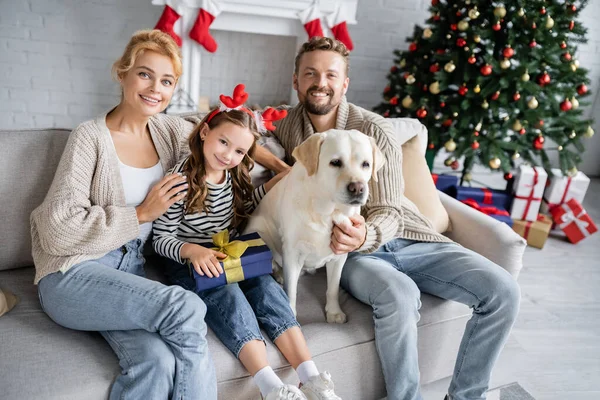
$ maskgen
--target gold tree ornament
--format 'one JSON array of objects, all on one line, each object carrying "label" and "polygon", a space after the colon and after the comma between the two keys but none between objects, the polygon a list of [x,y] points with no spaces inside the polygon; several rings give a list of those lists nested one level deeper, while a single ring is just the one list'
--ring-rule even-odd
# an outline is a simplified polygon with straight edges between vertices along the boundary
[{"label": "gold tree ornament", "polygon": [[408,95],[404,97],[401,104],[402,104],[402,106],[406,108],[410,108],[411,107],[413,103],[413,99]]},{"label": "gold tree ornament", "polygon": [[557,149],[559,152],[563,150],[563,146],[561,145],[560,144],[557,148]]},{"label": "gold tree ornament", "polygon": [[489,107],[489,103],[485,100],[484,99],[481,105],[482,108],[484,109],[488,109]]},{"label": "gold tree ornament", "polygon": [[456,68],[455,63],[454,65],[453,61],[449,61],[448,63],[444,65],[444,70],[449,73],[452,73]]},{"label": "gold tree ornament", "polygon": [[456,141],[455,143],[453,139],[451,139],[445,143],[444,146],[447,152],[453,152],[456,148],[457,146]]},{"label": "gold tree ornament", "polygon": [[567,173],[570,177],[574,177],[578,173],[578,169],[575,167],[570,168],[567,172]]},{"label": "gold tree ornament", "polygon": [[511,65],[511,63],[509,59],[508,58],[504,58],[500,63],[500,67],[503,69],[508,69]]},{"label": "gold tree ornament", "polygon": [[527,104],[530,109],[536,109],[539,105],[539,104],[536,98],[534,97],[532,97],[528,102]]},{"label": "gold tree ornament", "polygon": [[425,28],[423,32],[423,38],[428,39],[432,36],[433,33],[431,29],[429,28]]},{"label": "gold tree ornament", "polygon": [[480,35],[475,35],[473,38],[474,42],[479,43],[480,43],[481,39]]},{"label": "gold tree ornament", "polygon": [[472,180],[472,174],[469,172],[467,172],[464,176],[464,178],[463,176],[464,181],[469,182]]},{"label": "gold tree ornament", "polygon": [[412,85],[416,80],[414,76],[414,75],[411,74],[406,77],[406,83],[410,85]]},{"label": "gold tree ornament", "polygon": [[587,138],[591,138],[594,134],[595,133],[591,126],[590,127],[589,125],[584,134],[584,136]]},{"label": "gold tree ornament", "polygon": [[525,82],[529,81],[530,79],[530,74],[529,76],[527,69],[524,74],[521,76],[521,80]]},{"label": "gold tree ornament", "polygon": [[466,31],[469,27],[469,23],[465,20],[461,20],[457,25],[459,30],[462,31]]},{"label": "gold tree ornament", "polygon": [[573,129],[569,135],[570,140],[571,139],[574,139],[576,137],[576,133]]},{"label": "gold tree ornament", "polygon": [[571,101],[572,107],[572,109],[577,109],[579,107],[579,103],[577,99],[574,97],[572,97],[570,101]]},{"label": "gold tree ornament", "polygon": [[478,12],[477,7],[473,7],[475,8],[469,10],[468,13],[469,18],[473,20],[478,18],[480,15],[479,10]]},{"label": "gold tree ornament", "polygon": [[474,89],[473,88],[474,93],[479,93],[481,89],[479,84],[477,84]]},{"label": "gold tree ornament", "polygon": [[554,21],[551,17],[549,14],[546,20],[546,24],[545,25],[547,29],[552,29],[552,26],[553,28],[555,22]]},{"label": "gold tree ornament", "polygon": [[399,66],[403,68],[403,66],[404,68],[406,64],[406,60],[405,59],[401,59],[400,64],[399,62]]},{"label": "gold tree ornament", "polygon": [[512,157],[511,155],[512,160],[516,160],[520,158],[520,153],[518,152],[514,152],[516,153],[513,153]]},{"label": "gold tree ornament", "polygon": [[522,129],[523,127],[520,121],[520,120],[516,119],[514,123],[513,122],[512,128],[514,131],[518,131]]},{"label": "gold tree ornament", "polygon": [[521,8],[517,11],[517,15],[520,17],[523,17],[525,14],[525,10],[522,8]]},{"label": "gold tree ornament", "polygon": [[495,169],[496,169],[500,168],[501,164],[501,160],[497,157],[493,157],[495,158],[490,159],[489,164],[490,168]]},{"label": "gold tree ornament", "polygon": [[506,8],[503,6],[499,6],[494,9],[494,15],[499,18],[504,18],[506,14]]},{"label": "gold tree ornament", "polygon": [[440,90],[440,86],[438,81],[434,81],[429,87],[429,91],[433,94],[439,94]]}]

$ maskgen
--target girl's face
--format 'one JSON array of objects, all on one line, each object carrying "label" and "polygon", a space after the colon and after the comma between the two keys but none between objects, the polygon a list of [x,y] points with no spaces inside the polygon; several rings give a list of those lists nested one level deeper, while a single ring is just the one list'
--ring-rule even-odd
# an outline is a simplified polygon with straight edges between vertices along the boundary
[{"label": "girl's face", "polygon": [[144,116],[149,117],[164,111],[172,97],[177,82],[171,58],[152,51],[146,51],[138,56],[133,66],[121,80],[121,84],[123,92],[123,103],[137,112]]},{"label": "girl's face", "polygon": [[222,179],[224,171],[236,167],[243,159],[247,154],[255,139],[249,128],[239,126],[229,122],[223,122],[211,130],[206,123],[202,128],[200,134],[204,142],[203,149],[207,177],[220,180]]}]

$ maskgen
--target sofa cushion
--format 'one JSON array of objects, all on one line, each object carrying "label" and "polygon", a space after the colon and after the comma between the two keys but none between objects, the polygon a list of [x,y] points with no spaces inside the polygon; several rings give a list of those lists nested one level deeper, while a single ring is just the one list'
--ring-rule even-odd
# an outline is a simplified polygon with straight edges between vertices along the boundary
[{"label": "sofa cushion", "polygon": [[0,179],[0,204],[2,204],[2,218],[0,218],[0,270],[10,269],[32,265],[30,227],[29,218],[31,211],[42,202],[48,190],[69,135],[71,131],[60,129],[49,129],[45,130],[7,131],[0,131],[0,149],[4,149],[0,158],[0,169],[3,173]]},{"label": "sofa cushion", "polygon": [[[9,374],[0,374],[0,384],[5,398],[107,399],[111,383],[119,370],[117,358],[101,336],[94,332],[81,332],[63,328],[52,321],[40,308],[36,287],[32,284],[34,273],[33,267],[0,272],[0,281],[10,287],[22,301],[0,320],[0,333],[2,349],[0,360],[0,371],[14,371]],[[365,343],[373,343],[374,337],[372,309],[345,293],[341,294],[341,306],[348,316],[347,324],[326,324],[324,312],[326,281],[325,269],[321,268],[315,275],[305,275],[301,277],[298,290],[298,318],[312,354],[316,360],[322,360],[334,354],[340,363],[347,357],[355,359]],[[215,364],[219,385],[220,395],[225,393],[226,387],[235,387],[231,382],[238,382],[237,387],[254,388],[251,382],[245,383],[249,375],[238,360],[222,345],[213,332],[209,330],[208,338],[211,354]],[[470,313],[467,307],[424,294],[422,300],[420,330],[436,327],[436,334],[447,338],[453,335],[443,329],[445,323],[451,323]],[[267,347],[269,361],[275,370],[287,369],[288,364],[275,347],[269,341]],[[420,359],[432,346],[431,341],[420,343]],[[353,379],[358,375],[347,376],[337,369],[331,372],[340,380]],[[161,275],[157,268],[149,267],[148,277],[160,279]],[[443,350],[436,349],[436,359],[442,358]],[[436,363],[423,361],[424,365]]]},{"label": "sofa cushion", "polygon": [[403,161],[402,170],[404,181],[404,193],[406,197],[414,203],[421,213],[431,221],[437,232],[442,233],[446,232],[449,227],[449,218],[447,212],[442,204],[425,159],[422,152],[422,146],[418,136],[415,136],[402,145]]}]

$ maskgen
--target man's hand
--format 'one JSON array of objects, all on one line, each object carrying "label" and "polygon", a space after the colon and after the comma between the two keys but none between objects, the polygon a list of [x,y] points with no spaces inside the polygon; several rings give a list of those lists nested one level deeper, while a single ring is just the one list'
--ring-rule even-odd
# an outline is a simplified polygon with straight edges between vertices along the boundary
[{"label": "man's hand", "polygon": [[271,153],[269,150],[257,144],[255,152],[255,162],[274,172],[278,174],[285,171],[290,169],[291,167]]},{"label": "man's hand", "polygon": [[335,224],[332,231],[330,247],[334,253],[338,255],[348,253],[356,250],[362,246],[366,239],[366,235],[367,233],[365,219],[360,215],[358,214],[351,217],[350,218],[352,225],[343,224],[341,225]]}]

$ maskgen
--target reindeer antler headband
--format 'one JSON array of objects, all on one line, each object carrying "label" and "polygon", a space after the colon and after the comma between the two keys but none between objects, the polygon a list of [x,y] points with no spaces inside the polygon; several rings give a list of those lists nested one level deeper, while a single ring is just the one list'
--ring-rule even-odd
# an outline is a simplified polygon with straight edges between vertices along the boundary
[{"label": "reindeer antler headband", "polygon": [[261,134],[268,130],[272,132],[275,128],[273,122],[284,118],[287,114],[287,110],[277,110],[273,108],[268,108],[262,112],[254,112],[244,106],[244,104],[248,98],[248,93],[245,92],[245,87],[243,84],[239,84],[234,88],[233,97],[227,96],[223,94],[220,95],[220,106],[211,113],[207,119],[207,123],[211,121],[216,115],[222,112],[227,112],[233,110],[238,110],[246,112],[254,118],[258,129]]}]

